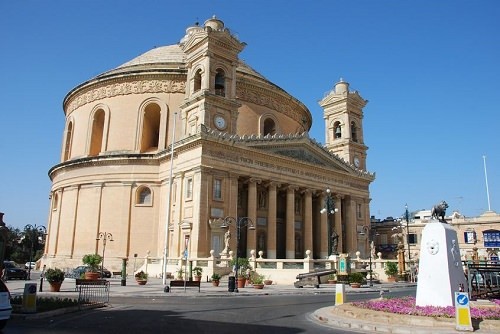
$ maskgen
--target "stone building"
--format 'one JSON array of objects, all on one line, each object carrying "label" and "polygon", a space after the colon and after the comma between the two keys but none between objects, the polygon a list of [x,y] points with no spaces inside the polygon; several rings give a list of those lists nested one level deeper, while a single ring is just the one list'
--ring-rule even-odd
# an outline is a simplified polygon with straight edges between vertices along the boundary
[{"label": "stone building", "polygon": [[[247,256],[250,250],[263,251],[266,258],[283,259],[304,258],[307,249],[315,259],[329,256],[327,220],[332,222],[332,229],[338,233],[338,251],[353,254],[360,249],[367,249],[368,243],[356,231],[370,223],[369,186],[375,175],[367,171],[363,126],[363,108],[367,102],[357,92],[349,90],[349,84],[341,80],[321,101],[325,126],[325,145],[321,145],[307,135],[312,123],[312,115],[305,105],[257,72],[237,57],[246,46],[226,29],[223,22],[213,16],[201,26],[190,26],[178,44],[154,48],[124,64],[82,83],[69,92],[64,100],[65,125],[60,162],[49,170],[52,187],[47,241],[43,260],[46,265],[70,267],[80,265],[83,254],[103,252],[103,242],[95,237],[100,233],[111,233],[114,239],[106,245],[106,268],[120,269],[122,258],[132,258],[134,254],[161,259],[165,254],[173,258],[182,256],[186,250],[189,258],[209,257],[212,249],[217,257],[224,247],[223,217],[247,218],[256,229],[241,228],[239,256]],[[331,217],[321,214],[327,188],[331,189],[338,211]],[[233,223],[230,249],[236,248],[236,235]]]}]

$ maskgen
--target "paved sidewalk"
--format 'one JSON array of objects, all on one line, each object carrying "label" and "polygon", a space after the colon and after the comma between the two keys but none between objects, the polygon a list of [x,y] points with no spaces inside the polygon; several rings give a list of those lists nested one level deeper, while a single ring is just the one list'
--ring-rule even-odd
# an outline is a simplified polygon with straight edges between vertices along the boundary
[{"label": "paved sidewalk", "polygon": [[[214,297],[224,297],[266,295],[307,294],[332,294],[332,306],[319,309],[312,313],[310,319],[327,326],[369,333],[375,332],[392,333],[456,333],[453,321],[445,323],[439,320],[433,322],[433,318],[426,317],[424,322],[410,323],[404,323],[406,316],[386,314],[382,317],[376,315],[371,317],[363,310],[352,308],[347,304],[343,306],[334,306],[335,285],[323,284],[318,289],[311,286],[296,288],[291,284],[284,285],[276,284],[265,286],[262,290],[254,288],[250,285],[240,289],[238,293],[234,292],[228,292],[228,281],[222,281],[218,287],[213,286],[211,282],[202,282],[200,293],[197,287],[174,287],[168,292],[164,292],[163,280],[156,278],[149,278],[146,285],[138,285],[133,278],[127,279],[126,285],[122,287],[120,278],[110,278],[110,297],[158,298],[181,297],[188,297],[192,298],[209,296]],[[44,280],[43,291],[39,292],[40,280],[22,281],[8,281],[7,285],[12,295],[23,295],[25,283],[37,283],[37,296],[55,296],[63,298],[76,298],[78,293],[75,289],[75,279],[65,279],[59,292],[49,292],[49,284]],[[388,291],[393,289],[416,286],[416,283],[399,283],[376,284],[372,287],[364,286],[357,288],[345,287],[346,294]],[[483,333],[499,333],[496,323],[500,328],[500,321],[493,322],[493,331],[491,326],[478,329],[474,332]]]}]

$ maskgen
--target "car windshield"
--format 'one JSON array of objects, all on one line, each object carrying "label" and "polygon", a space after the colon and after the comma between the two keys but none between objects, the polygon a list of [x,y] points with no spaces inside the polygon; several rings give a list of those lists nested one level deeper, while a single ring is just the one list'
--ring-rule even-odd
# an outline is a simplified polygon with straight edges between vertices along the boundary
[{"label": "car windshield", "polygon": [[13,263],[9,262],[4,262],[4,266],[7,268],[15,268],[15,265]]}]

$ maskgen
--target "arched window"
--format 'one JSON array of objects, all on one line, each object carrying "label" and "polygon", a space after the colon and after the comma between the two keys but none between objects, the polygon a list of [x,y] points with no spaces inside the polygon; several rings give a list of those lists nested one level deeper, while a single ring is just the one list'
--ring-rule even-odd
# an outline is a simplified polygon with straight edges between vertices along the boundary
[{"label": "arched window", "polygon": [[91,140],[90,145],[89,156],[97,156],[101,152],[103,139],[105,114],[104,110],[100,109],[95,112],[93,117],[92,124]]},{"label": "arched window", "polygon": [[58,204],[58,195],[57,193],[53,193],[52,200],[52,208],[53,210],[57,210]]},{"label": "arched window", "polygon": [[218,69],[216,72],[215,79],[215,94],[221,96],[225,96],[225,73],[222,69]]},{"label": "arched window", "polygon": [[357,128],[355,122],[351,122],[351,140],[354,142],[358,142],[357,132]]},{"label": "arched window", "polygon": [[341,138],[342,137],[342,133],[341,126],[340,122],[335,122],[334,125],[333,129],[334,133],[334,138],[337,139]]},{"label": "arched window", "polygon": [[264,136],[268,135],[272,135],[271,136],[276,134],[276,126],[274,120],[270,118],[267,118],[264,122]]},{"label": "arched window", "polygon": [[151,205],[152,203],[152,194],[150,188],[146,187],[140,187],[137,192],[136,204],[143,205]]},{"label": "arched window", "polygon": [[66,133],[66,137],[65,144],[64,152],[63,161],[66,161],[70,159],[71,153],[71,149],[73,133],[73,122],[69,122]]},{"label": "arched window", "polygon": [[147,105],[144,111],[142,132],[141,143],[141,153],[154,151],[158,149],[159,140],[160,122],[160,107],[156,104],[152,103]]},{"label": "arched window", "polygon": [[202,78],[201,71],[202,73],[201,69],[198,69],[195,74],[194,77],[194,83],[193,92],[197,92],[198,91],[201,89]]}]

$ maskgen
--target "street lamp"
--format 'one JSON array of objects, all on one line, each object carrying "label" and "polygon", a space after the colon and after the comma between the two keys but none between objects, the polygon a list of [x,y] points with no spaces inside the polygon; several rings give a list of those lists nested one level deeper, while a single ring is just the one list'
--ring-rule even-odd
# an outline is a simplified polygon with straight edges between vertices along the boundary
[{"label": "street lamp", "polygon": [[337,250],[338,240],[339,237],[334,228],[332,228],[332,222],[329,221],[328,218],[336,212],[338,212],[338,210],[335,206],[331,191],[328,187],[326,190],[327,195],[325,199],[324,208],[320,211],[322,215],[323,214],[327,214],[327,223],[328,245],[328,258],[332,255],[337,254]]},{"label": "street lamp", "polygon": [[[239,243],[241,232],[241,228],[244,227],[248,226],[249,231],[250,230],[255,230],[255,226],[253,224],[252,220],[248,217],[243,217],[238,220],[238,219],[229,216],[225,218],[221,226],[219,227],[224,228],[229,228],[231,224],[235,223],[237,235],[236,242],[236,253],[235,270],[235,274],[237,278],[238,272],[238,261]],[[235,292],[239,292],[237,285],[235,285]]]},{"label": "street lamp", "polygon": [[406,230],[407,238],[408,252],[409,266],[411,261],[410,245],[410,241],[409,224],[409,215],[408,206],[409,205],[405,204],[405,212],[406,226]]},{"label": "street lamp", "polygon": [[370,247],[369,254],[369,272],[370,276],[369,281],[369,286],[371,287],[373,286],[373,282],[372,275],[373,277],[372,266],[372,250],[373,236],[374,236],[372,228],[368,228],[368,226],[363,226],[363,230],[358,234],[363,235],[368,234],[368,239]]},{"label": "street lamp", "polygon": [[105,252],[107,240],[111,241],[115,241],[113,240],[113,236],[111,233],[103,232],[99,232],[96,239],[98,241],[102,239],[103,243],[102,259],[101,264],[101,278],[105,277],[104,276],[104,264]]},{"label": "street lamp", "polygon": [[24,230],[25,236],[27,235],[30,241],[29,261],[28,272],[28,280],[30,280],[31,270],[31,264],[33,261],[33,254],[35,238],[37,241],[39,237],[39,234],[42,234],[42,236],[46,236],[46,229],[44,226],[40,226],[28,224],[29,225],[26,225]]}]

